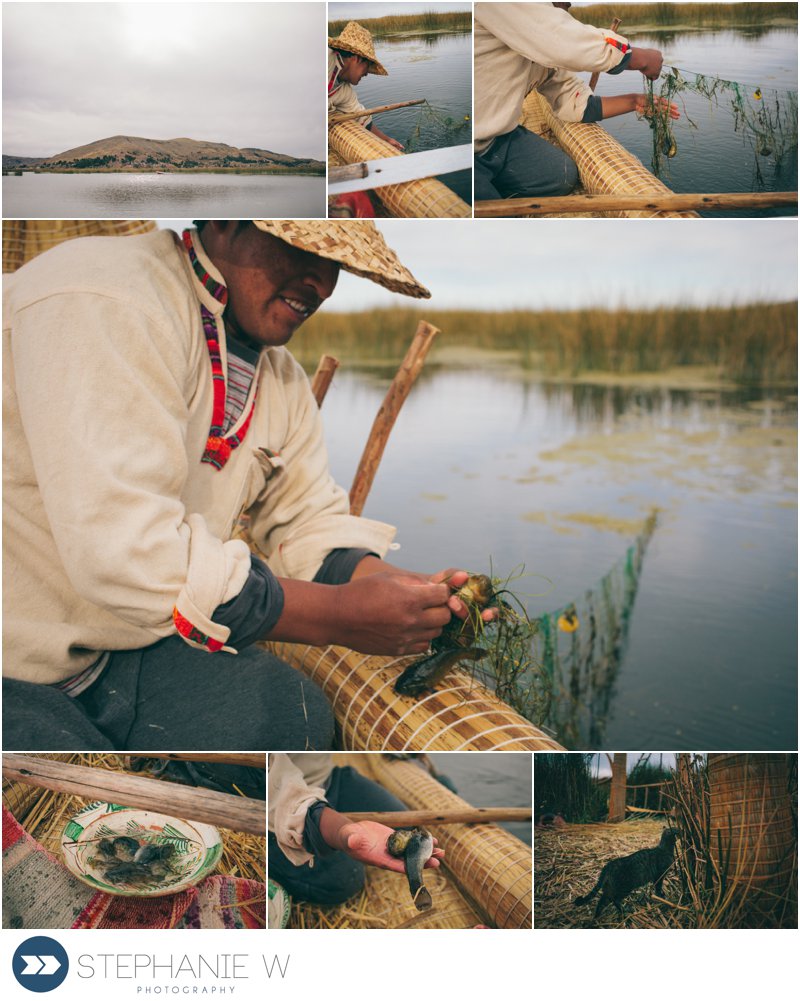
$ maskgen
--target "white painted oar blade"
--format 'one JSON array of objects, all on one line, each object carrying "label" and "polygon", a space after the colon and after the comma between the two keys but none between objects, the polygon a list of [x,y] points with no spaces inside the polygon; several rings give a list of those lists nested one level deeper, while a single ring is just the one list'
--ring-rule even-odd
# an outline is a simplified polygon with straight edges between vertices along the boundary
[{"label": "white painted oar blade", "polygon": [[471,143],[459,146],[408,154],[364,162],[368,172],[365,177],[328,183],[328,194],[335,195],[373,189],[471,168],[473,160],[473,149]]}]

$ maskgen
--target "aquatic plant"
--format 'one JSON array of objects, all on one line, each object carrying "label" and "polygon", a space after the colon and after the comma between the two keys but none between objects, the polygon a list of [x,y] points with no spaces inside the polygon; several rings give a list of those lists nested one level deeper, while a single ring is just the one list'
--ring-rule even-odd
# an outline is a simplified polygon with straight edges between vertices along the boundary
[{"label": "aquatic plant", "polygon": [[[414,126],[405,143],[406,153],[422,149],[443,148],[454,144],[459,141],[469,141],[471,134],[471,119],[468,114],[459,119],[455,119],[445,111],[437,108],[426,100],[419,108]],[[424,133],[424,146],[421,144]]]},{"label": "aquatic plant", "polygon": [[[652,169],[657,176],[662,172],[665,156],[670,160],[678,151],[673,122],[669,114],[669,103],[689,93],[697,95],[716,107],[728,110],[732,116],[732,128],[751,146],[754,156],[754,171],[757,184],[763,182],[759,158],[772,157],[777,165],[789,154],[796,154],[798,140],[797,129],[797,93],[747,88],[742,84],[717,77],[692,73],[672,66],[660,76],[657,96],[654,81],[646,81],[649,108],[647,120],[653,133]],[[683,115],[691,128],[699,128],[688,115],[684,102]],[[655,101],[656,96],[664,100]]]}]

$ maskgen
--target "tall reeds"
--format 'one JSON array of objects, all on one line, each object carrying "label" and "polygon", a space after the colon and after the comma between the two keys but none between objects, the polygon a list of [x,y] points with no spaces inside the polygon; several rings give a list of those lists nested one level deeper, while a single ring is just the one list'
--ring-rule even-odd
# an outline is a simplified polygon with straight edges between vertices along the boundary
[{"label": "tall reeds", "polygon": [[[469,8],[462,11],[437,12],[425,11],[416,13],[389,15],[378,18],[359,19],[359,23],[370,31],[373,36],[378,38],[400,33],[445,31],[462,32],[470,31],[472,26],[472,16]],[[328,22],[328,32],[331,37],[338,35],[348,22],[348,18]]]},{"label": "tall reeds", "polygon": [[618,4],[600,3],[582,7],[572,6],[570,13],[581,22],[601,26],[609,25],[613,18],[620,18],[623,26],[620,31],[635,26],[673,27],[679,25],[699,27],[758,26],[775,19],[797,22],[797,5],[793,3],[769,2],[761,3],[686,3],[657,2],[653,3],[626,3]]},{"label": "tall reeds", "polygon": [[[797,302],[724,307],[691,308],[546,310],[512,310],[501,312],[426,309],[423,317],[443,331],[428,363],[434,365],[441,350],[452,346],[515,353],[519,367],[548,376],[578,374],[598,371],[620,373],[656,372],[680,366],[710,366],[726,379],[740,382],[767,383],[794,382],[797,377]],[[321,312],[311,319],[292,343],[292,351],[305,365],[315,365],[321,353],[329,352],[350,365],[397,365],[420,318],[420,310],[405,307],[349,313]]]},{"label": "tall reeds", "polygon": [[562,754],[539,753],[534,756],[534,807],[537,820],[547,814],[559,814],[570,823],[585,823],[599,819],[606,810],[606,790],[595,783],[592,776],[592,754]]}]

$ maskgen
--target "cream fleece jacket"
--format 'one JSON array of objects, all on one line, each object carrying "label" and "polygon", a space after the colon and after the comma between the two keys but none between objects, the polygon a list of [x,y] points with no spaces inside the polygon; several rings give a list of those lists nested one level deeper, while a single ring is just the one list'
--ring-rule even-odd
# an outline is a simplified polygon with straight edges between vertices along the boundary
[{"label": "cream fleece jacket", "polygon": [[[94,237],[69,241],[33,260],[5,281],[3,331],[3,417],[6,460],[3,464],[3,674],[43,684],[61,681],[88,667],[105,651],[142,648],[175,633],[175,609],[201,632],[224,643],[230,631],[210,620],[215,608],[239,594],[249,574],[249,547],[231,536],[242,512],[250,509],[252,537],[276,575],[311,580],[327,553],[337,547],[363,547],[384,556],[395,530],[389,525],[350,516],[347,494],[330,478],[319,415],[305,374],[285,348],[263,349],[251,393],[259,392],[248,433],[221,471],[201,461],[211,422],[213,394],[211,367],[201,320],[200,303],[217,316],[224,309],[199,282],[175,233],[164,231],[133,237]],[[199,259],[216,281],[224,280],[203,253],[199,238],[194,239]],[[220,353],[225,367],[227,358],[223,336]]]},{"label": "cream fleece jacket", "polygon": [[[365,109],[363,104],[358,99],[354,85],[338,80],[338,71],[340,67],[340,61],[336,51],[328,48],[328,111],[338,113],[350,113]],[[372,116],[366,116],[362,119],[356,120],[365,127],[372,123]]]},{"label": "cream fleece jacket", "polygon": [[331,753],[273,753],[269,755],[268,786],[268,830],[275,834],[279,846],[284,854],[294,865],[313,864],[313,855],[306,850],[303,840],[306,816],[309,808],[317,801],[326,801],[323,785],[333,771],[333,759]]},{"label": "cream fleece jacket", "polygon": [[588,83],[574,76],[576,72],[607,72],[619,64],[629,47],[626,38],[610,31],[582,24],[565,12],[549,3],[476,3],[474,9],[474,54],[475,152],[484,151],[494,138],[512,131],[519,124],[524,98],[535,87],[562,120],[576,122],[582,119],[591,92]]}]

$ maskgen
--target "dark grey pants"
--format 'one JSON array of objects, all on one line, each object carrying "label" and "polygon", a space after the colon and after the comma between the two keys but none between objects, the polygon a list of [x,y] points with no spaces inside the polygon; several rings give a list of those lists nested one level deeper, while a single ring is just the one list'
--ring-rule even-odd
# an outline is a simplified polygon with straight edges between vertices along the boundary
[{"label": "dark grey pants", "polygon": [[[286,857],[278,846],[276,836],[270,832],[268,839],[268,876],[283,886],[293,899],[330,906],[343,902],[360,892],[364,884],[364,865],[342,852],[333,852],[329,855],[316,857],[313,865],[294,866]],[[342,813],[392,810],[405,810],[406,806],[392,794],[348,765],[342,768],[334,768],[326,788],[326,799],[332,808]]]},{"label": "dark grey pants", "polygon": [[114,653],[99,679],[85,692],[73,699],[53,687],[8,679],[3,679],[3,748],[19,751],[185,750],[189,751],[328,750],[333,746],[334,726],[331,709],[319,687],[279,659],[258,647],[249,647],[234,655],[221,652],[212,654],[190,647],[175,635],[144,649]]},{"label": "dark grey pants", "polygon": [[515,197],[543,197],[569,194],[578,183],[578,172],[575,163],[557,147],[521,126],[511,132],[495,138],[487,149],[474,157],[474,188],[476,201]]}]

